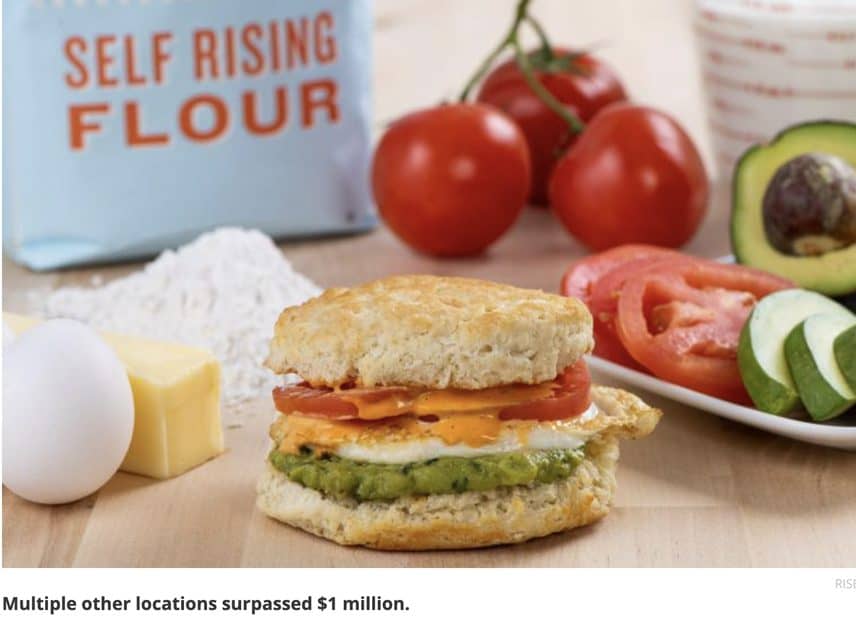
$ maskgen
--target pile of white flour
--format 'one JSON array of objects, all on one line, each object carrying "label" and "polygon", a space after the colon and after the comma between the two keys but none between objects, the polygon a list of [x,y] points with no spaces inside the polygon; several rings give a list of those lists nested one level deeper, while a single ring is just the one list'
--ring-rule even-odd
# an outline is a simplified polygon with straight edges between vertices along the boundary
[{"label": "pile of white flour", "polygon": [[261,365],[266,356],[275,321],[283,308],[300,303],[321,292],[317,285],[294,270],[269,237],[259,231],[234,228],[222,228],[200,236],[194,241],[174,251],[166,251],[138,272],[95,288],[62,288],[52,293],[38,305],[43,317],[69,317],[83,321],[98,329],[205,348],[214,354],[222,364],[223,400],[230,405],[268,392],[281,380]]}]

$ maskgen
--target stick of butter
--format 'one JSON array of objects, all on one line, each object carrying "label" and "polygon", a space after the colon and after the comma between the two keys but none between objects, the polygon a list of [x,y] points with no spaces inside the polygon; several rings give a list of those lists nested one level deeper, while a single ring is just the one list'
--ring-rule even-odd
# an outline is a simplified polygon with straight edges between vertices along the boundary
[{"label": "stick of butter", "polygon": [[[201,349],[140,339],[111,333],[100,333],[102,337],[116,352],[126,369],[134,397],[135,421],[131,443],[120,470],[162,479],[176,476],[222,453],[224,446],[220,414],[220,367],[213,355]],[[37,325],[41,320],[4,312],[3,321],[17,334]]]}]

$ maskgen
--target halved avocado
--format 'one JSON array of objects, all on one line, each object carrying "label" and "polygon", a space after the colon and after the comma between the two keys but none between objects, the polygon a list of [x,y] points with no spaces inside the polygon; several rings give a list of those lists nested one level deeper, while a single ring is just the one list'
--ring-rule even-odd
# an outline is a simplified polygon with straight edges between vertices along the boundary
[{"label": "halved avocado", "polygon": [[845,295],[856,291],[856,124],[836,121],[817,121],[794,126],[784,130],[768,144],[754,146],[745,152],[737,164],[733,181],[731,236],[733,251],[738,262],[789,278],[802,287],[830,295]]}]

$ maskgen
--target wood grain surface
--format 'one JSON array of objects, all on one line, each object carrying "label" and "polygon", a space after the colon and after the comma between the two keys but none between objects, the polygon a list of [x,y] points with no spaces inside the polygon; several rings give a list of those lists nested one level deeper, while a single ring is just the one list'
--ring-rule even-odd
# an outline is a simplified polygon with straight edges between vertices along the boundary
[{"label": "wood grain surface", "polygon": [[[458,552],[380,553],[358,548],[342,548],[268,519],[254,508],[254,484],[268,447],[266,430],[274,412],[267,395],[223,417],[226,424],[241,424],[226,430],[227,453],[175,479],[162,482],[119,472],[98,494],[71,505],[48,507],[28,503],[3,490],[3,560],[5,566],[693,566],[844,566],[856,563],[856,478],[856,455],[795,442],[745,427],[649,394],[639,394],[666,413],[652,437],[623,444],[615,508],[607,518],[594,526],[516,546]],[[297,268],[325,286],[346,285],[395,272],[426,272],[484,277],[524,286],[554,290],[565,264],[583,251],[559,229],[547,213],[533,211],[526,213],[513,232],[486,257],[463,261],[436,261],[411,254],[382,229],[368,235],[281,246]],[[132,270],[131,266],[36,276],[8,262],[4,264],[4,307],[20,311],[29,287],[87,282],[93,272],[110,277]],[[723,208],[714,212],[689,250],[712,257],[727,252]]]},{"label": "wood grain surface", "polygon": [[[266,432],[274,410],[267,395],[225,415],[227,453],[173,480],[158,481],[120,472],[95,495],[73,504],[50,507],[30,504],[3,490],[3,566],[451,566],[844,566],[856,564],[856,455],[779,438],[643,392],[644,399],[664,410],[665,417],[651,438],[623,444],[614,510],[604,521],[586,528],[515,546],[456,552],[386,553],[338,546],[265,518],[254,506],[254,485],[268,447]],[[610,41],[603,51],[623,73],[633,93],[676,113],[706,147],[689,28],[688,5],[685,0],[602,0],[592,3],[540,0],[535,4],[550,27],[572,42]],[[462,81],[467,67],[460,59],[474,59],[491,44],[507,19],[512,1],[378,1],[376,42],[378,123],[416,104],[431,102]],[[555,291],[566,263],[585,252],[565,234],[548,213],[531,210],[487,256],[468,260],[440,261],[412,254],[382,228],[368,235],[285,244],[281,247],[296,268],[324,286],[346,285],[393,273],[419,272],[480,277]],[[24,313],[31,293],[65,284],[86,284],[95,273],[107,280],[135,270],[137,264],[35,275],[3,259],[3,309]],[[728,253],[725,194],[721,188],[711,214],[688,250],[707,257]],[[442,43],[443,55],[430,51]]]}]

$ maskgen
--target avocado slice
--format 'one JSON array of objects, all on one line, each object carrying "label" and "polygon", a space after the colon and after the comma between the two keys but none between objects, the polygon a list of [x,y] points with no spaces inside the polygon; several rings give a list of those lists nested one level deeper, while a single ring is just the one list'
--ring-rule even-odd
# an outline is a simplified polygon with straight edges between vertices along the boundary
[{"label": "avocado slice", "polygon": [[808,318],[795,327],[785,340],[785,354],[787,363],[803,404],[815,421],[824,421],[838,416],[856,403],[856,391],[849,385],[836,361],[833,350],[833,343],[837,336],[856,322],[856,318],[850,314],[822,313]]},{"label": "avocado slice", "polygon": [[836,121],[814,121],[787,128],[767,144],[753,146],[742,155],[736,167],[733,179],[731,225],[732,248],[738,262],[791,279],[800,286],[829,295],[844,295],[856,291],[856,152],[856,124]]},{"label": "avocado slice", "polygon": [[761,410],[779,415],[789,414],[799,407],[800,399],[785,358],[784,345],[786,337],[800,322],[813,315],[820,313],[848,314],[848,310],[838,303],[818,293],[799,289],[790,289],[773,293],[762,299],[754,308],[742,330],[738,347],[738,364],[743,382],[756,407]]},{"label": "avocado slice", "polygon": [[841,333],[834,341],[834,354],[838,365],[844,377],[852,388],[856,391],[856,321],[852,326]]}]

